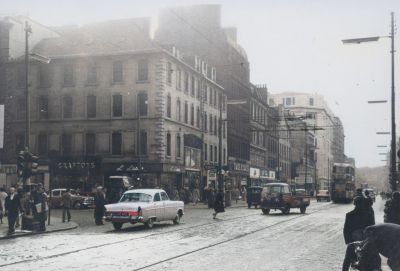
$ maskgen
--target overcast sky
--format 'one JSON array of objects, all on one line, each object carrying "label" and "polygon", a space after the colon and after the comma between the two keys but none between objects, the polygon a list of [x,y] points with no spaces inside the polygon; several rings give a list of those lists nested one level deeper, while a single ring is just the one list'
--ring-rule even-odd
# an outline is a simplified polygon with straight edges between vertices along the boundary
[{"label": "overcast sky", "polygon": [[[85,24],[89,22],[143,16],[156,16],[158,8],[168,6],[213,3],[222,5],[222,22],[224,26],[236,26],[238,30],[238,40],[247,52],[251,67],[251,82],[258,84],[266,84],[272,93],[286,91],[309,92],[317,92],[325,96],[333,112],[343,120],[346,138],[346,154],[356,159],[357,166],[370,166],[383,165],[385,157],[377,154],[387,149],[377,149],[377,145],[390,145],[390,135],[376,135],[376,131],[390,131],[390,104],[368,105],[367,100],[390,99],[390,39],[383,39],[378,42],[359,45],[342,45],[341,39],[368,36],[387,36],[390,30],[390,12],[394,11],[396,16],[400,19],[400,0],[274,0],[216,0],[212,1],[186,0],[141,1],[127,0],[38,0],[34,1],[10,0],[0,0],[0,15],[8,15],[25,14],[45,25]],[[400,120],[400,109],[397,109],[397,120]],[[396,83],[400,88],[398,71]],[[400,45],[400,39],[396,38],[395,42]],[[400,105],[399,98],[396,98],[397,105]],[[399,60],[398,53],[395,61]]]}]

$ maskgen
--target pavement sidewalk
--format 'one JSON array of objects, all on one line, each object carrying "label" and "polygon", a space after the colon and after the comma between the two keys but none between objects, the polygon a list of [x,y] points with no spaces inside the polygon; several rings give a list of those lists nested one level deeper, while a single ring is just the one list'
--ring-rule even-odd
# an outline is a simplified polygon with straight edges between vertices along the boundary
[{"label": "pavement sidewalk", "polygon": [[7,234],[8,230],[8,222],[6,218],[3,218],[3,224],[0,224],[0,240],[4,239],[8,239],[28,236],[41,234],[45,234],[50,233],[63,231],[70,230],[74,229],[78,227],[78,224],[72,221],[63,223],[59,220],[61,219],[51,216],[51,224],[47,226],[47,220],[46,222],[46,230],[47,231],[43,232],[21,231],[20,228],[16,228],[15,233],[16,234],[10,235]]}]

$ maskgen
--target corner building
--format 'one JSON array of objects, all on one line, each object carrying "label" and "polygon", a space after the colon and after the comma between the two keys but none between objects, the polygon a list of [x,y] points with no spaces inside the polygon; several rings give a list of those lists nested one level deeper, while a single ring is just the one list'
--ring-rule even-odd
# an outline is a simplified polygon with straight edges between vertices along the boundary
[{"label": "corner building", "polygon": [[[138,186],[148,187],[181,188],[199,185],[202,143],[202,125],[209,126],[204,138],[210,153],[203,153],[205,160],[212,164],[218,163],[218,134],[217,125],[220,113],[219,98],[222,105],[222,117],[226,118],[226,100],[224,90],[211,75],[203,73],[175,52],[163,49],[150,38],[150,20],[145,18],[104,22],[87,25],[77,28],[67,28],[60,31],[60,37],[42,39],[31,51],[51,59],[50,65],[31,61],[29,70],[31,127],[29,140],[31,151],[39,155],[41,171],[37,176],[38,181],[46,183],[45,176],[52,169],[53,187],[68,187],[90,189],[112,175],[128,175],[134,177]],[[25,127],[24,92],[18,79],[23,59],[17,58],[7,62],[7,87],[6,118],[9,129],[6,135],[6,144],[2,157],[2,163],[15,163],[15,153],[23,147]],[[222,136],[222,160],[227,161],[226,126]],[[205,92],[212,90],[217,100],[205,102]],[[202,116],[201,111],[208,113],[212,125]]]}]

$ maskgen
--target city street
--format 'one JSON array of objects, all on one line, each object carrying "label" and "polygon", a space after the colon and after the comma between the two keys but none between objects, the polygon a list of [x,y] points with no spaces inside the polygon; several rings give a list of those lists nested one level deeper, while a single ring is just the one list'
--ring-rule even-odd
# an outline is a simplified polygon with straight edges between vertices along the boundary
[{"label": "city street", "polygon": [[[151,231],[140,225],[136,226],[125,225],[121,232],[115,232],[109,222],[104,226],[94,226],[91,210],[73,211],[73,218],[81,225],[78,229],[65,232],[1,241],[0,268],[6,270],[54,270],[59,267],[70,270],[114,270],[118,268],[131,270],[206,270],[339,270],[344,255],[345,247],[342,235],[345,213],[351,209],[352,205],[341,205],[329,203],[318,203],[313,201],[306,214],[302,215],[296,210],[292,210],[290,215],[283,215],[279,212],[273,212],[269,215],[262,215],[260,209],[229,208],[214,221],[211,217],[212,211],[204,208],[187,208],[182,223],[176,226],[167,222],[156,225]],[[374,207],[378,223],[382,220],[383,203],[379,197]],[[58,209],[55,213],[60,214]]]}]

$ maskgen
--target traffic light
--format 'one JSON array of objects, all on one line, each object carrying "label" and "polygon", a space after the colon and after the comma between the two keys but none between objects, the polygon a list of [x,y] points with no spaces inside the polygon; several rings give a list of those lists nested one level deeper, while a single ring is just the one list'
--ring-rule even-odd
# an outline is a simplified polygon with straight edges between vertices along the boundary
[{"label": "traffic light", "polygon": [[31,167],[30,167],[31,169],[31,173],[36,173],[39,165],[39,157],[34,155],[31,155],[30,159],[31,165],[30,163]]},{"label": "traffic light", "polygon": [[18,176],[24,179],[28,179],[31,175],[36,173],[38,168],[39,163],[39,158],[31,153],[27,151],[20,151],[17,157],[17,166]]},{"label": "traffic light", "polygon": [[25,153],[24,151],[20,151],[18,154],[17,159],[17,168],[18,176],[23,178],[26,167],[25,157]]}]

